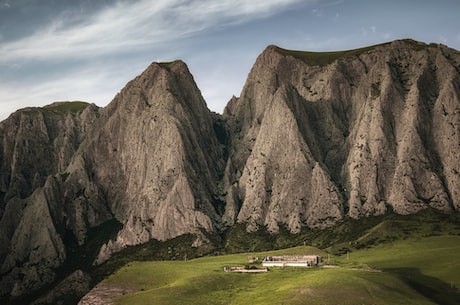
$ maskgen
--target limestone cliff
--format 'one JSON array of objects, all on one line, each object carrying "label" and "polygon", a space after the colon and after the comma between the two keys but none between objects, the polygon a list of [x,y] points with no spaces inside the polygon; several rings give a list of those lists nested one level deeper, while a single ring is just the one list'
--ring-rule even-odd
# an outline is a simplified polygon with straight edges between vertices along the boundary
[{"label": "limestone cliff", "polygon": [[96,106],[80,102],[56,103],[43,108],[28,108],[14,113],[6,120],[0,123],[0,208],[0,295],[7,293],[16,296],[35,290],[54,281],[56,268],[64,262],[66,254],[63,238],[69,224],[65,219],[68,210],[64,203],[60,186],[65,177],[60,173],[66,168],[90,128],[98,116],[98,110]]},{"label": "limestone cliff", "polygon": [[[19,111],[3,123],[2,190],[4,211],[0,223],[2,230],[1,275],[2,293],[17,296],[55,281],[54,270],[66,260],[67,249],[64,240],[74,240],[80,246],[84,246],[90,229],[114,218],[123,225],[115,239],[108,240],[94,259],[95,265],[104,262],[112,253],[130,245],[136,245],[153,239],[164,240],[191,232],[197,236],[194,247],[206,242],[205,233],[214,234],[220,230],[221,202],[216,199],[220,192],[219,183],[224,167],[222,156],[223,148],[216,135],[214,117],[208,109],[184,62],[153,64],[124,88],[106,108],[100,110],[90,106],[78,111],[63,111],[67,107],[75,106],[66,103]],[[14,138],[8,135],[15,132]],[[93,117],[87,118],[93,112]]]},{"label": "limestone cliff", "polygon": [[112,252],[128,245],[136,245],[152,239],[165,240],[187,233],[201,234],[201,230],[209,232],[216,232],[220,226],[220,219],[214,204],[214,195],[218,193],[219,172],[223,169],[222,149],[217,140],[210,113],[184,62],[177,61],[171,63],[153,64],[138,77],[129,83],[102,112],[103,124],[87,141],[81,155],[92,179],[102,190],[111,209],[117,219],[124,225],[115,241],[111,241],[102,249],[98,262],[104,261]]},{"label": "limestone cliff", "polygon": [[441,45],[429,45],[409,40],[403,40],[372,47],[343,52],[317,53],[286,50],[270,45],[259,57],[249,76],[239,100],[232,103],[231,111],[226,112],[232,135],[231,153],[227,166],[227,209],[224,217],[227,223],[246,222],[250,231],[265,225],[270,230],[276,232],[279,224],[283,224],[292,232],[298,232],[302,226],[325,228],[345,216],[356,218],[382,214],[390,210],[400,214],[409,214],[430,207],[446,212],[460,209],[458,195],[460,162],[459,146],[460,68],[460,53]]},{"label": "limestone cliff", "polygon": [[16,112],[0,124],[0,218],[5,208],[6,203],[13,197],[26,198],[38,187],[43,186],[48,176],[64,171],[86,134],[98,116],[98,107],[82,102],[72,102],[70,103],[55,103],[43,108],[27,108]]}]

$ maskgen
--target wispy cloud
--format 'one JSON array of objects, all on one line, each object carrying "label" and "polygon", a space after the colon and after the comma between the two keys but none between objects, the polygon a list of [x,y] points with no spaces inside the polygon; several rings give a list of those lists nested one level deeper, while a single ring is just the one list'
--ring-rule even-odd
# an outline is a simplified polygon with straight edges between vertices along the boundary
[{"label": "wispy cloud", "polygon": [[[57,100],[69,100],[76,99],[94,102],[99,105],[105,105],[126,82],[140,72],[150,60],[171,60],[177,57],[177,47],[182,38],[186,38],[218,28],[234,26],[254,20],[268,17],[296,6],[315,2],[318,0],[269,0],[263,1],[241,0],[114,0],[110,5],[100,6],[94,11],[76,6],[61,11],[37,26],[33,32],[16,39],[3,40],[0,46],[0,120],[16,109],[34,105],[41,106]],[[224,92],[230,91],[229,85],[222,89],[224,82],[209,81],[205,72],[201,72],[200,80],[203,84],[202,90],[209,99],[228,99],[232,93],[227,93],[228,97],[223,97]],[[156,53],[156,59],[144,54]],[[55,75],[58,68],[61,75]],[[169,50],[161,52],[157,50]]]},{"label": "wispy cloud", "polygon": [[312,9],[312,11],[311,11],[314,16],[318,17],[322,17],[322,10],[316,9]]},{"label": "wispy cloud", "polygon": [[118,92],[126,82],[125,75],[132,75],[133,71],[128,67],[120,72],[119,67],[107,67],[105,70],[98,67],[85,67],[68,73],[63,77],[56,76],[30,83],[26,82],[12,82],[0,83],[0,119],[4,119],[11,113],[20,108],[31,106],[43,106],[55,101],[82,100],[95,103],[99,105],[104,104],[111,100],[116,92]]},{"label": "wispy cloud", "polygon": [[22,60],[40,59],[39,60],[96,56],[143,49],[149,46],[165,43],[173,39],[178,39],[217,25],[240,23],[251,19],[266,17],[294,4],[302,2],[299,0],[270,0],[264,1],[238,0],[234,1],[228,0],[221,1],[207,0],[141,0],[136,2],[128,1],[119,1],[95,14],[88,17],[77,15],[73,12],[62,13],[53,20],[39,28],[31,35],[15,41],[4,43],[0,47],[0,63]]}]

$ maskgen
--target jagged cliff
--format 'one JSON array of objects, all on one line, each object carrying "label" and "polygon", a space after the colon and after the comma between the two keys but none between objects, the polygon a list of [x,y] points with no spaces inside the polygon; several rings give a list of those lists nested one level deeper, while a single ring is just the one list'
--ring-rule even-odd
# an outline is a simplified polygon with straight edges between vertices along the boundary
[{"label": "jagged cliff", "polygon": [[67,257],[63,240],[66,229],[66,222],[63,218],[66,211],[71,213],[70,208],[65,205],[59,183],[63,177],[62,173],[69,163],[89,129],[97,118],[99,109],[95,106],[80,102],[72,103],[56,103],[44,108],[29,108],[16,112],[0,124],[0,188],[0,275],[0,294],[23,295],[55,280],[54,269],[60,266]]},{"label": "jagged cliff", "polygon": [[[106,200],[115,217],[124,225],[115,240],[108,243],[101,251],[98,262],[104,261],[112,252],[128,245],[135,245],[152,239],[165,240],[187,233],[201,234],[201,230],[214,233],[220,229],[220,218],[214,205],[214,194],[218,193],[219,174],[224,166],[222,158],[222,148],[215,135],[212,118],[208,109],[185,64],[180,61],[169,63],[153,64],[123,89],[103,112],[102,125],[87,141],[82,152],[84,167],[91,171],[91,180],[95,182],[106,196]],[[199,237],[197,244],[204,241]]]},{"label": "jagged cliff", "polygon": [[[275,234],[282,225],[294,234],[305,228],[326,228],[347,217],[359,218],[393,211],[400,214],[412,214],[429,207],[448,213],[460,210],[459,148],[460,100],[460,53],[441,45],[429,45],[409,40],[403,40],[351,51],[320,53],[290,51],[270,45],[257,59],[239,98],[233,97],[222,115],[210,113],[185,63],[178,61],[151,65],[143,73],[127,84],[105,109],[82,103],[64,103],[18,111],[0,124],[0,295],[18,296],[55,282],[57,268],[69,261],[69,240],[81,248],[88,244],[88,231],[101,224],[116,220],[121,226],[114,238],[105,240],[90,261],[98,265],[124,247],[144,243],[151,239],[165,240],[188,233],[196,235],[194,246],[210,243],[210,235],[218,241],[221,232],[238,223],[244,223],[249,232],[263,227]],[[88,275],[76,270],[58,287],[72,287],[72,279],[85,282],[80,287],[89,287]]]},{"label": "jagged cliff", "polygon": [[[80,246],[85,244],[89,230],[113,218],[123,225],[116,238],[105,243],[93,263],[101,263],[121,248],[146,242],[151,239],[164,240],[188,233],[197,235],[195,246],[208,241],[202,235],[202,231],[214,233],[220,230],[220,219],[214,194],[218,193],[219,173],[223,171],[222,146],[215,135],[212,117],[185,64],[180,61],[169,63],[153,64],[123,89],[106,108],[99,110],[91,106],[58,116],[53,116],[53,107],[20,111],[5,121],[2,130],[7,134],[18,116],[29,125],[19,125],[15,144],[9,144],[10,136],[4,135],[4,155],[2,165],[7,192],[4,201],[6,206],[0,224],[2,235],[2,294],[9,293],[16,296],[38,288],[53,281],[55,277],[54,269],[60,266],[66,258],[65,239],[75,240]],[[11,196],[17,179],[28,185],[19,189]],[[34,154],[25,164],[15,160],[28,158],[20,153],[24,151]],[[93,110],[97,117],[97,123],[86,115]],[[51,127],[47,129],[43,118],[49,117]],[[74,126],[89,126],[93,128],[80,130]],[[22,166],[18,171],[16,163]]]},{"label": "jagged cliff", "polygon": [[351,51],[324,53],[289,51],[271,45],[259,57],[249,76],[239,100],[232,102],[227,112],[232,138],[231,151],[227,174],[229,183],[233,183],[227,197],[228,211],[225,215],[229,221],[247,222],[249,231],[264,225],[271,231],[277,231],[279,223],[286,225],[291,232],[298,232],[302,226],[325,227],[346,216],[357,218],[385,213],[390,210],[400,214],[409,214],[430,207],[446,212],[460,209],[458,194],[459,186],[459,136],[460,56],[458,52],[441,45],[429,45],[409,40],[405,40]]}]

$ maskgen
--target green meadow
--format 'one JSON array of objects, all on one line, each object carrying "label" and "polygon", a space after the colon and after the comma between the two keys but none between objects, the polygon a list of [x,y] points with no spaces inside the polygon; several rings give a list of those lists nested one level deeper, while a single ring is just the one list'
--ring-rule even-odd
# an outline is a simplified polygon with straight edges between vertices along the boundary
[{"label": "green meadow", "polygon": [[[460,304],[460,260],[458,256],[460,249],[460,235],[441,235],[435,236],[417,237],[385,243],[359,249],[353,249],[341,255],[331,255],[332,247],[325,251],[312,247],[296,247],[283,250],[253,253],[211,256],[185,261],[166,261],[132,262],[124,266],[105,280],[105,282],[130,289],[132,292],[116,299],[114,304],[232,304],[236,305],[251,304],[378,304]],[[334,265],[336,268],[271,268],[268,273],[250,274],[228,273],[223,272],[224,266],[242,266],[248,264],[247,256],[281,255],[282,254],[317,254],[323,257],[323,265]]]}]

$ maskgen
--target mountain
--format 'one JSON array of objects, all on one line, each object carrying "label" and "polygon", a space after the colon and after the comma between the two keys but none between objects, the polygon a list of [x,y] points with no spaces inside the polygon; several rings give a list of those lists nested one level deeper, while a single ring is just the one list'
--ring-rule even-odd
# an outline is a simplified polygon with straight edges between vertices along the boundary
[{"label": "mountain", "polygon": [[58,290],[37,301],[50,303],[73,291],[83,291],[92,285],[88,266],[103,264],[115,253],[129,246],[144,244],[152,240],[165,241],[187,234],[194,236],[189,246],[217,250],[225,240],[227,231],[241,224],[248,233],[263,229],[275,235],[282,228],[295,235],[305,229],[326,229],[348,218],[357,219],[393,212],[404,215],[428,209],[449,213],[460,211],[459,147],[460,101],[460,53],[443,45],[427,44],[410,40],[402,40],[355,50],[320,53],[285,50],[271,45],[257,58],[239,98],[233,96],[222,115],[210,112],[185,63],[178,61],[152,64],[143,73],[127,84],[106,108],[80,102],[58,103],[42,108],[29,108],[17,111],[0,124],[0,294],[7,302],[31,293],[39,294],[53,287]]},{"label": "mountain", "polygon": [[[5,121],[2,130],[7,133],[12,120],[19,116],[32,125],[12,124],[19,127],[15,143],[5,145],[3,151],[13,154],[11,162],[1,162],[5,170],[6,190],[14,189],[16,177],[23,178],[25,184],[31,185],[29,193],[17,192],[18,196],[4,197],[4,212],[0,224],[3,233],[2,274],[2,293],[18,296],[54,281],[56,275],[54,269],[62,265],[66,258],[65,240],[75,240],[79,246],[85,245],[89,230],[114,218],[123,224],[115,239],[107,242],[101,249],[94,263],[102,263],[114,252],[126,246],[140,244],[152,239],[164,240],[188,233],[202,234],[200,230],[217,232],[219,224],[219,217],[214,207],[212,194],[216,193],[219,166],[223,167],[221,156],[222,147],[216,140],[211,116],[184,62],[153,64],[123,89],[106,108],[97,111],[97,122],[93,122],[86,114],[94,107],[90,105],[82,110],[53,116],[54,107],[20,111]],[[28,143],[31,138],[32,143],[23,149],[37,158],[29,161],[37,167],[36,173],[25,164],[20,168],[21,172],[16,174],[16,163],[26,157],[15,152],[16,143]],[[69,121],[85,126],[92,124],[92,128],[71,135],[62,127],[62,137],[50,135]],[[47,157],[72,155],[72,160],[50,160],[45,163]],[[47,130],[43,117],[49,117],[52,122]],[[67,141],[84,137],[72,147]],[[61,168],[56,168],[57,161],[68,162]],[[41,168],[46,168],[46,173],[39,176]],[[11,137],[4,135],[4,143]],[[197,239],[196,247],[203,239]],[[47,151],[33,151],[37,148]]]},{"label": "mountain", "polygon": [[67,225],[72,221],[65,215],[72,214],[73,208],[66,203],[60,181],[66,178],[64,172],[86,135],[99,116],[99,110],[96,106],[80,102],[58,103],[42,108],[27,108],[14,113],[6,120],[0,123],[0,181],[1,186],[0,195],[0,269],[1,277],[0,294],[21,295],[31,290],[35,290],[55,280],[54,269],[60,266],[66,259],[66,249],[63,241]]},{"label": "mountain", "polygon": [[322,53],[292,51],[270,46],[260,55],[248,77],[240,98],[229,106],[226,111],[232,136],[228,166],[228,181],[236,182],[227,196],[228,219],[248,223],[249,231],[264,225],[274,233],[282,223],[294,234],[304,226],[323,228],[332,225],[344,217],[359,218],[393,211],[400,214],[411,214],[430,207],[449,213],[460,209],[459,190],[459,131],[460,61],[459,53],[446,47],[405,40],[351,51]]}]

